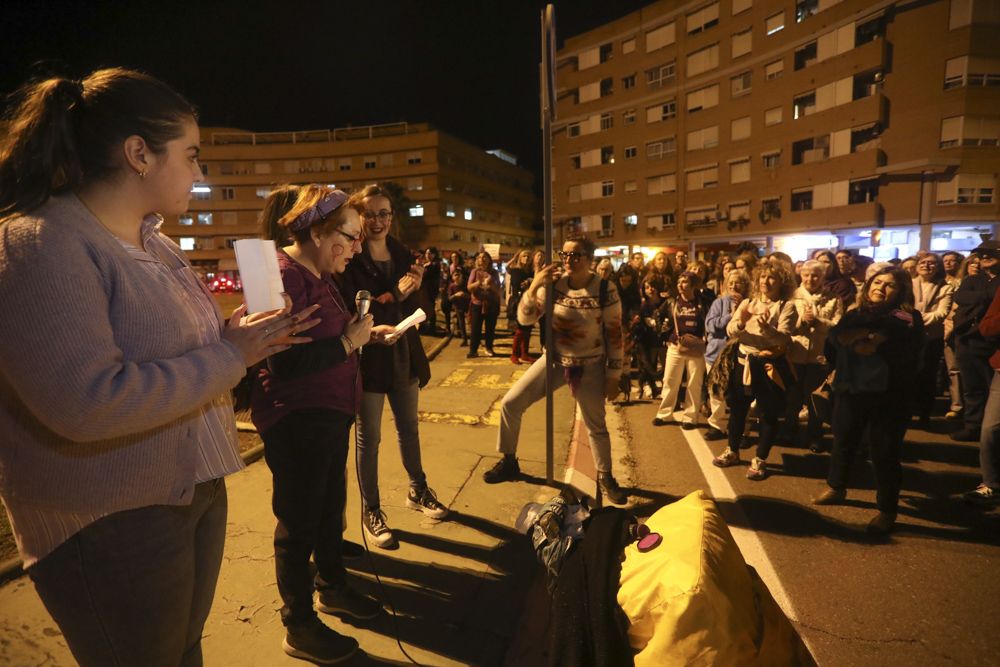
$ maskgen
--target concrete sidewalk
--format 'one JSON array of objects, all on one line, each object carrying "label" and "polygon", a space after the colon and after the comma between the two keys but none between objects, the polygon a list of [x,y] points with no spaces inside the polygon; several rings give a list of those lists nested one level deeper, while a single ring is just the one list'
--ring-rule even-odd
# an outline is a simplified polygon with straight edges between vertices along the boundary
[{"label": "concrete sidewalk", "polygon": [[[398,616],[396,621],[388,614],[368,625],[351,626],[327,615],[322,618],[334,629],[357,638],[366,655],[344,664],[409,664],[395,642],[397,633],[410,656],[423,665],[501,665],[517,629],[527,594],[538,569],[527,540],[512,530],[513,522],[524,503],[549,498],[557,491],[544,487],[544,403],[537,404],[524,417],[519,455],[526,481],[488,486],[480,474],[494,463],[498,400],[526,367],[513,365],[506,358],[467,359],[455,340],[433,361],[433,378],[420,397],[423,464],[431,486],[453,512],[447,520],[436,523],[405,507],[406,482],[388,406],[385,414],[380,465],[382,505],[401,546],[393,552],[374,548],[369,558],[347,564],[359,588],[377,595],[376,572]],[[274,579],[272,538],[275,521],[270,509],[271,476],[262,460],[228,479],[229,509],[227,544],[215,602],[204,633],[205,664],[260,666],[304,664],[285,656],[280,647],[283,631],[278,614],[280,603]],[[59,631],[42,606],[27,576],[0,587],[0,665],[74,665]],[[573,403],[565,388],[557,393],[555,416],[556,480],[561,479],[573,422]],[[348,539],[361,543],[359,496],[352,454],[349,465]],[[516,665],[544,664],[541,645],[535,654],[521,643]]]}]

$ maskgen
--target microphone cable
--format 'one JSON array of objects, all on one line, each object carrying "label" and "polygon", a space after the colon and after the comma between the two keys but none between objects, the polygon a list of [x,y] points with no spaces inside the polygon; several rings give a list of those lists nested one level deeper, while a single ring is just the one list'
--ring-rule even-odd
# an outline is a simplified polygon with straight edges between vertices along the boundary
[{"label": "microphone cable", "polygon": [[[359,422],[357,418],[354,425],[355,437],[355,464],[360,504],[360,512],[361,536],[366,558],[376,582],[377,589],[382,600],[388,605],[391,616],[393,629],[393,636],[400,651],[414,666],[423,667],[421,663],[417,662],[405,649],[401,640],[397,613],[394,605],[378,573],[367,541],[365,523],[365,503],[360,481],[361,476],[359,448],[360,432]],[[366,290],[360,290],[355,297],[356,310],[360,318],[366,316],[370,307],[371,294]],[[363,381],[361,377],[361,359],[364,345],[358,348],[358,362],[355,381],[355,388],[362,384],[362,398],[363,402]]]}]

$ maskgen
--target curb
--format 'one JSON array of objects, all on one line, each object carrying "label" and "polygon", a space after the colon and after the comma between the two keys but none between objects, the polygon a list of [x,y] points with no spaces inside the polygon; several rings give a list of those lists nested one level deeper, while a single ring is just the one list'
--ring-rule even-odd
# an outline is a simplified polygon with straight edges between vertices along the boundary
[{"label": "curb", "polygon": [[453,336],[450,333],[437,343],[426,353],[428,362],[433,361],[450,342]]}]

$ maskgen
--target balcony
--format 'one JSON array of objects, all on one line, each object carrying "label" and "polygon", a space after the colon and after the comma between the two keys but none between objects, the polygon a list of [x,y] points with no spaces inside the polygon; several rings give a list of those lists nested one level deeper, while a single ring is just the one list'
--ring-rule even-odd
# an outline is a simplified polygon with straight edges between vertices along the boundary
[{"label": "balcony", "polygon": [[788,230],[833,229],[860,227],[883,227],[885,220],[884,208],[880,202],[874,201],[863,203],[788,212],[781,222],[781,227]]}]

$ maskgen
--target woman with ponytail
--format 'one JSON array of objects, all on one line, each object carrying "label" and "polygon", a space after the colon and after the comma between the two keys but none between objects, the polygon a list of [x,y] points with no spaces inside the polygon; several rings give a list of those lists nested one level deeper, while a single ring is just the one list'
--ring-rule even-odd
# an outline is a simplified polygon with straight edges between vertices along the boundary
[{"label": "woman with ponytail", "polygon": [[309,338],[292,336],[316,325],[308,309],[292,316],[285,310],[245,318],[241,307],[225,327],[217,306],[178,247],[158,231],[163,216],[184,213],[193,183],[200,181],[199,134],[194,108],[170,87],[147,75],[123,69],[104,69],[80,81],[50,79],[27,87],[13,115],[0,156],[0,430],[6,439],[0,454],[0,490],[26,570],[80,665],[201,665],[200,636],[212,602],[223,551],[227,509],[224,476],[242,468],[229,392],[252,364]]}]

